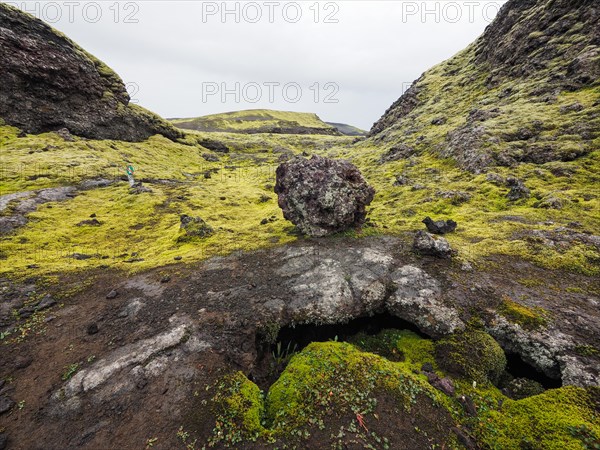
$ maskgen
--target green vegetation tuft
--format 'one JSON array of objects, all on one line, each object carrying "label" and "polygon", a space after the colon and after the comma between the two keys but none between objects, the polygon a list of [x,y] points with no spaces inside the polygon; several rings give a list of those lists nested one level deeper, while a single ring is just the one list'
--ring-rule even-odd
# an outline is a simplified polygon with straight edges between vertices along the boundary
[{"label": "green vegetation tuft", "polygon": [[507,362],[504,352],[497,342],[485,332],[477,330],[467,330],[442,339],[436,344],[436,359],[440,367],[449,372],[483,384],[487,382],[497,383],[505,370]]}]

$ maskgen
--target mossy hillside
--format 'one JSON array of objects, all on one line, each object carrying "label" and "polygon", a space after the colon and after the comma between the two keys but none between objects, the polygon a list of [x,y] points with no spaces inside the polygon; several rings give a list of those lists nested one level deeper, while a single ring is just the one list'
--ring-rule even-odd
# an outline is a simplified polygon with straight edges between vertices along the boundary
[{"label": "mossy hillside", "polygon": [[[139,227],[141,217],[150,217],[159,224],[156,229],[148,225],[135,233],[135,241],[131,241],[132,230],[117,226],[110,236],[125,248],[142,247],[145,262],[127,266],[131,269],[152,267],[168,262],[173,253],[183,252],[188,262],[216,254],[203,245],[201,252],[191,244],[187,248],[167,250],[168,236],[155,234],[169,229],[169,237],[177,228],[177,214],[200,216],[210,224],[230,231],[213,236],[221,252],[257,248],[277,242],[287,242],[296,238],[288,235],[292,225],[282,220],[271,186],[282,152],[293,155],[305,152],[349,159],[358,165],[377,192],[369,215],[376,228],[364,229],[370,233],[400,234],[422,228],[422,217],[451,217],[460,223],[457,232],[447,236],[461,259],[473,262],[497,253],[522,257],[545,267],[572,270],[590,274],[599,274],[597,249],[577,243],[566,248],[546,246],[529,237],[533,230],[547,230],[576,221],[582,224],[582,231],[597,229],[600,200],[594,188],[600,172],[600,152],[595,152],[574,162],[550,163],[544,165],[522,164],[516,169],[499,168],[495,171],[502,177],[513,175],[521,177],[532,191],[532,198],[511,203],[506,197],[508,188],[460,169],[452,160],[426,155],[380,165],[381,148],[363,145],[351,146],[352,138],[326,136],[245,135],[220,133],[188,133],[182,143],[174,143],[157,135],[142,143],[77,139],[68,143],[54,133],[18,138],[16,128],[0,127],[2,176],[0,182],[2,194],[80,183],[87,179],[124,177],[124,169],[129,163],[135,167],[137,179],[170,180],[170,184],[150,184],[154,192],[134,197],[136,205],[135,215],[126,202],[115,202],[102,219],[111,223]],[[97,211],[95,199],[104,200],[110,192],[128,196],[122,183],[105,189],[86,191],[76,204],[81,211],[72,210],[69,202],[42,206],[39,218],[2,241],[4,254],[10,257],[16,250],[21,257],[47,242],[64,249],[64,232],[79,236],[75,245],[86,248],[112,247],[111,243],[102,241],[101,228],[85,232],[69,217],[74,214],[82,220]],[[228,155],[219,154],[220,162],[208,162],[201,156],[211,152],[198,145],[198,140],[207,137],[223,142],[232,150]],[[92,260],[74,262],[59,257],[39,270],[66,270],[107,263]],[[548,195],[559,195],[566,199],[561,210],[534,207],[537,202]],[[472,197],[466,201],[440,197],[437,192],[464,192]],[[412,183],[406,186],[394,186],[395,176],[406,175]],[[274,216],[280,220],[259,227],[261,220]],[[265,194],[273,199],[263,204],[258,201]],[[245,236],[238,240],[236,234],[240,226]],[[219,169],[208,179],[203,176],[208,171]],[[155,208],[161,201],[168,204],[169,208]],[[208,222],[210,217],[217,218],[217,224]],[[420,184],[424,189],[414,190],[414,184]],[[149,255],[163,255],[156,259]]]},{"label": "mossy hillside", "polygon": [[[319,136],[293,137],[279,136],[271,142],[256,138],[256,144],[267,151],[259,158],[250,150],[246,153],[236,151],[236,146],[229,155],[218,155],[220,162],[207,162],[203,156],[211,152],[197,145],[174,143],[157,135],[142,143],[133,143],[76,139],[72,142],[66,142],[54,133],[17,138],[18,129],[0,126],[2,146],[2,194],[69,185],[77,185],[86,180],[102,178],[118,182],[104,188],[79,191],[77,197],[69,201],[43,204],[29,216],[29,223],[14,234],[1,237],[2,253],[8,262],[0,267],[3,273],[21,274],[28,265],[37,264],[39,269],[28,269],[28,274],[70,271],[102,266],[107,266],[134,271],[171,263],[176,255],[187,261],[199,261],[214,255],[225,255],[237,250],[249,250],[291,241],[292,225],[282,219],[272,188],[280,154],[272,151],[274,146],[285,145],[291,154],[330,144],[333,139],[348,139]],[[177,243],[180,214],[202,217],[215,231],[214,236]],[[132,196],[124,179],[127,165],[134,166],[136,180],[146,180],[145,185],[153,191]],[[81,222],[89,219],[94,213],[100,226],[77,226]],[[83,260],[69,258],[75,252],[93,257]],[[267,218],[268,224],[260,225]]]},{"label": "mossy hillside", "polygon": [[[350,344],[337,342],[313,343],[294,356],[281,376],[265,395],[241,373],[230,375],[219,381],[211,404],[218,416],[210,445],[251,442],[300,445],[328,425],[331,417],[346,417],[349,423],[356,422],[356,414],[360,414],[368,425],[387,419],[376,413],[378,402],[383,396],[390,396],[404,414],[415,416],[425,401],[436,407],[436,420],[446,417],[473,436],[482,447],[491,449],[594,448],[582,446],[582,432],[590,441],[600,436],[599,422],[590,391],[573,387],[560,388],[518,401],[510,400],[490,383],[472,384],[472,380],[455,379],[456,397],[449,397],[431,387],[419,370],[424,363],[433,361],[435,343],[409,332],[388,330],[366,340],[364,336],[357,336],[355,342],[375,348],[397,348],[405,357],[404,361],[392,362],[381,356],[366,352]],[[470,417],[456,399],[465,394],[473,400],[478,415]],[[362,437],[376,448],[386,448],[387,438],[385,433],[373,436],[367,433]],[[327,435],[335,436],[339,430],[327,428]],[[463,448],[456,443],[450,443],[448,448]],[[435,369],[439,376],[447,376],[445,372]],[[420,422],[419,427],[422,431],[427,425]],[[363,432],[359,426],[355,426],[357,434]]]},{"label": "mossy hillside", "polygon": [[199,131],[234,132],[246,132],[257,131],[276,128],[302,128],[318,130],[326,130],[335,131],[334,127],[324,122],[315,113],[308,113],[255,109],[210,115],[197,118],[177,119],[170,120],[175,125],[187,129],[191,129]]},{"label": "mossy hillside", "polygon": [[[507,197],[510,188],[488,179],[484,174],[476,175],[459,168],[454,160],[440,158],[429,153],[380,165],[379,159],[386,150],[368,143],[362,143],[353,148],[337,148],[329,150],[327,154],[334,157],[349,159],[358,166],[377,192],[370,211],[370,219],[384,232],[400,233],[422,228],[423,217],[451,218],[460,223],[457,232],[446,236],[461,258],[474,262],[486,256],[500,254],[521,257],[546,268],[571,270],[592,275],[600,272],[598,261],[600,254],[596,248],[577,242],[565,248],[545,246],[530,237],[534,230],[550,231],[577,221],[583,226],[576,231],[594,232],[600,224],[597,212],[600,208],[600,198],[595,187],[600,180],[600,149],[571,162],[553,162],[541,165],[524,163],[515,168],[497,167],[492,170],[501,177],[515,176],[523,180],[532,193],[530,198],[512,202]],[[561,209],[544,208],[539,206],[540,201],[550,197],[561,197],[564,201]],[[395,186],[396,176],[405,176],[408,180],[407,185]],[[468,196],[466,200],[456,193],[464,193]]]},{"label": "mossy hillside", "polygon": [[[546,147],[549,152],[569,160],[600,148],[600,114],[600,82],[596,81],[589,86],[575,92],[563,91],[554,97],[538,93],[541,84],[552,70],[539,71],[539,76],[532,78],[507,78],[492,87],[488,82],[489,73],[476,60],[476,44],[473,44],[452,58],[430,69],[415,83],[417,104],[408,114],[389,125],[384,132],[370,140],[386,147],[401,143],[411,146],[419,153],[432,152],[441,156],[451,156],[460,160],[460,149],[455,150],[450,147],[449,134],[468,125],[481,129],[481,136],[477,138],[477,152],[495,157],[502,154],[514,162],[526,161],[523,156],[529,147]],[[469,116],[476,110],[483,112],[483,116]],[[443,119],[442,124],[436,124],[435,119]],[[525,129],[531,132],[524,134],[518,132]]]}]

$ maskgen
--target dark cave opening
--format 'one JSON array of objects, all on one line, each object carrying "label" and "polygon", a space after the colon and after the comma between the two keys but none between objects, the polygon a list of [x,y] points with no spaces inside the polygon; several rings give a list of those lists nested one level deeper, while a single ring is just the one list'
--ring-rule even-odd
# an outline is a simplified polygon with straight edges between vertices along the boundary
[{"label": "dark cave opening", "polygon": [[378,335],[381,331],[391,329],[411,331],[425,338],[430,338],[423,333],[413,324],[388,313],[381,313],[371,316],[367,316],[354,319],[346,323],[321,325],[312,324],[282,327],[279,331],[277,336],[272,343],[265,342],[264,336],[257,335],[257,362],[254,370],[249,374],[249,378],[259,385],[261,389],[266,390],[275,381],[284,370],[292,355],[302,350],[312,342],[347,341],[354,336],[363,333],[371,336]]},{"label": "dark cave opening", "polygon": [[561,380],[549,377],[545,374],[523,360],[519,354],[506,352],[507,363],[507,367],[506,371],[515,378],[526,378],[538,382],[546,389],[551,389],[560,388],[562,384]]},{"label": "dark cave opening", "polygon": [[[386,312],[364,317],[357,318],[346,323],[319,325],[312,324],[281,327],[273,343],[265,342],[265,337],[257,334],[257,362],[253,371],[248,376],[265,391],[276,380],[283,371],[294,354],[301,351],[312,342],[324,342],[336,340],[343,342],[348,341],[359,333],[374,336],[385,330],[407,330],[413,332],[426,339],[432,339],[422,332],[413,324]],[[558,388],[562,386],[561,380],[551,378],[523,360],[519,354],[506,352],[507,364],[506,373],[512,378],[524,378],[538,382],[546,389]]]},{"label": "dark cave opening", "polygon": [[323,342],[332,340],[345,341],[354,336],[360,333],[364,333],[368,335],[376,335],[382,331],[387,329],[408,330],[416,333],[425,338],[429,338],[414,325],[388,313],[382,313],[373,316],[358,318],[344,324],[318,325],[301,325],[294,327],[284,327],[280,330],[276,341],[271,347],[271,351],[277,351],[277,346],[279,342],[283,348],[296,346],[296,351],[300,351],[312,342]]}]

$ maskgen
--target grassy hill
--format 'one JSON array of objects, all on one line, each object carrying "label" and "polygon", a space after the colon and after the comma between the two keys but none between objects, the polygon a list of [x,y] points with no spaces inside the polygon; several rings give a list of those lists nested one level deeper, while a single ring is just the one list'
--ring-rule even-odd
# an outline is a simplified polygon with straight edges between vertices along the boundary
[{"label": "grassy hill", "polygon": [[176,126],[183,129],[199,131],[218,132],[245,133],[251,134],[260,133],[289,134],[319,134],[334,135],[339,134],[334,127],[324,122],[315,113],[305,113],[265,110],[258,109],[210,115],[197,118],[181,119],[172,119],[171,122]]}]

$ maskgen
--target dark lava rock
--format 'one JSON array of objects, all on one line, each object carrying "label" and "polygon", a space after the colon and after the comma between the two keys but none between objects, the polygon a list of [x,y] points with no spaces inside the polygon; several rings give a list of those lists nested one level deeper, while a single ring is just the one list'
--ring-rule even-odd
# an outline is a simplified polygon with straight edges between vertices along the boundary
[{"label": "dark lava rock", "polygon": [[422,365],[421,370],[426,373],[433,373],[434,371],[434,369],[432,364],[433,363],[427,362]]},{"label": "dark lava rock", "polygon": [[446,239],[434,236],[431,234],[424,231],[418,231],[415,237],[413,245],[413,250],[417,253],[423,255],[433,256],[446,259],[452,257],[452,249]]},{"label": "dark lava rock", "polygon": [[216,162],[220,161],[220,158],[216,155],[209,153],[206,153],[202,154],[203,159],[204,159],[209,162]]},{"label": "dark lava rock", "polygon": [[103,63],[40,20],[13,7],[0,2],[0,95],[0,116],[9,124],[15,126],[28,133],[56,131],[67,140],[72,138],[70,133],[92,139],[109,139],[131,141],[142,141],[155,134],[161,134],[173,140],[183,137],[183,133],[156,115],[135,105],[129,105],[130,98],[122,79]]},{"label": "dark lava rock", "polygon": [[395,180],[393,184],[393,186],[399,187],[400,186],[404,186],[408,185],[410,181],[408,178],[408,177],[401,175],[397,175]]},{"label": "dark lava rock", "polygon": [[214,232],[213,228],[209,225],[202,219],[199,217],[193,217],[185,215],[180,215],[180,227],[181,233],[179,239],[180,241],[196,237],[204,238],[209,236],[213,234]]},{"label": "dark lava rock", "polygon": [[435,126],[444,125],[447,121],[448,120],[444,117],[438,117],[440,118],[433,119],[431,122],[432,125],[437,125]]},{"label": "dark lava rock", "polygon": [[164,283],[169,283],[171,281],[171,277],[167,275],[165,276],[163,276],[160,281],[161,283],[166,284]]},{"label": "dark lava rock", "polygon": [[22,319],[26,319],[32,316],[35,311],[33,307],[26,307],[19,310],[18,311],[19,317]]},{"label": "dark lava rock", "polygon": [[199,144],[203,147],[209,150],[220,153],[229,153],[229,148],[224,144],[218,141],[217,141],[210,139],[203,139],[198,141]]},{"label": "dark lava rock", "polygon": [[91,255],[78,253],[72,253],[74,254],[68,256],[72,258],[72,259],[79,260],[85,260],[90,259],[94,256]]},{"label": "dark lava rock", "polygon": [[317,237],[324,236],[361,226],[366,220],[366,207],[373,199],[375,191],[364,179],[359,170],[349,162],[314,156],[310,159],[296,158],[279,166],[276,171],[276,182],[275,191],[278,195],[278,202],[283,211],[284,217],[296,225],[300,231],[308,235]]},{"label": "dark lava rock", "polygon": [[35,308],[36,311],[40,311],[49,308],[53,306],[57,303],[50,295],[46,295]]},{"label": "dark lava rock", "polygon": [[82,221],[77,224],[77,226],[81,227],[82,226],[100,226],[101,224],[96,218],[92,218],[92,219]]},{"label": "dark lava rock", "polygon": [[403,144],[390,148],[386,153],[384,153],[381,157],[379,161],[380,164],[389,163],[387,162],[397,161],[401,159],[406,159],[415,154],[415,150],[407,145]]},{"label": "dark lava rock", "polygon": [[8,442],[8,436],[4,433],[0,433],[0,450],[4,450],[7,448]]},{"label": "dark lava rock", "polygon": [[0,397],[0,414],[2,414],[8,412],[14,405],[15,404],[13,400],[8,397],[4,396]]},{"label": "dark lava rock", "polygon": [[142,182],[137,182],[129,189],[129,193],[133,195],[138,195],[144,193],[153,193],[152,189],[145,187]]},{"label": "dark lava rock", "polygon": [[119,295],[117,291],[116,290],[112,290],[106,295],[106,299],[112,299],[116,298]]},{"label": "dark lava rock", "polygon": [[429,232],[433,234],[439,234],[441,235],[449,233],[454,232],[457,226],[456,222],[452,220],[446,220],[434,221],[429,217],[427,217],[421,222],[425,224]]},{"label": "dark lava rock", "polygon": [[456,427],[455,427],[451,429],[457,437],[461,444],[468,450],[474,450],[478,448],[474,443],[472,439],[466,434],[466,432]]},{"label": "dark lava rock", "polygon": [[86,331],[88,335],[93,335],[98,333],[99,329],[97,324],[95,323],[91,323],[89,324],[88,325]]},{"label": "dark lava rock", "polygon": [[507,177],[506,182],[507,186],[511,188],[507,196],[510,201],[516,201],[520,199],[529,198],[530,196],[530,190],[526,187],[522,181],[514,177]]}]

